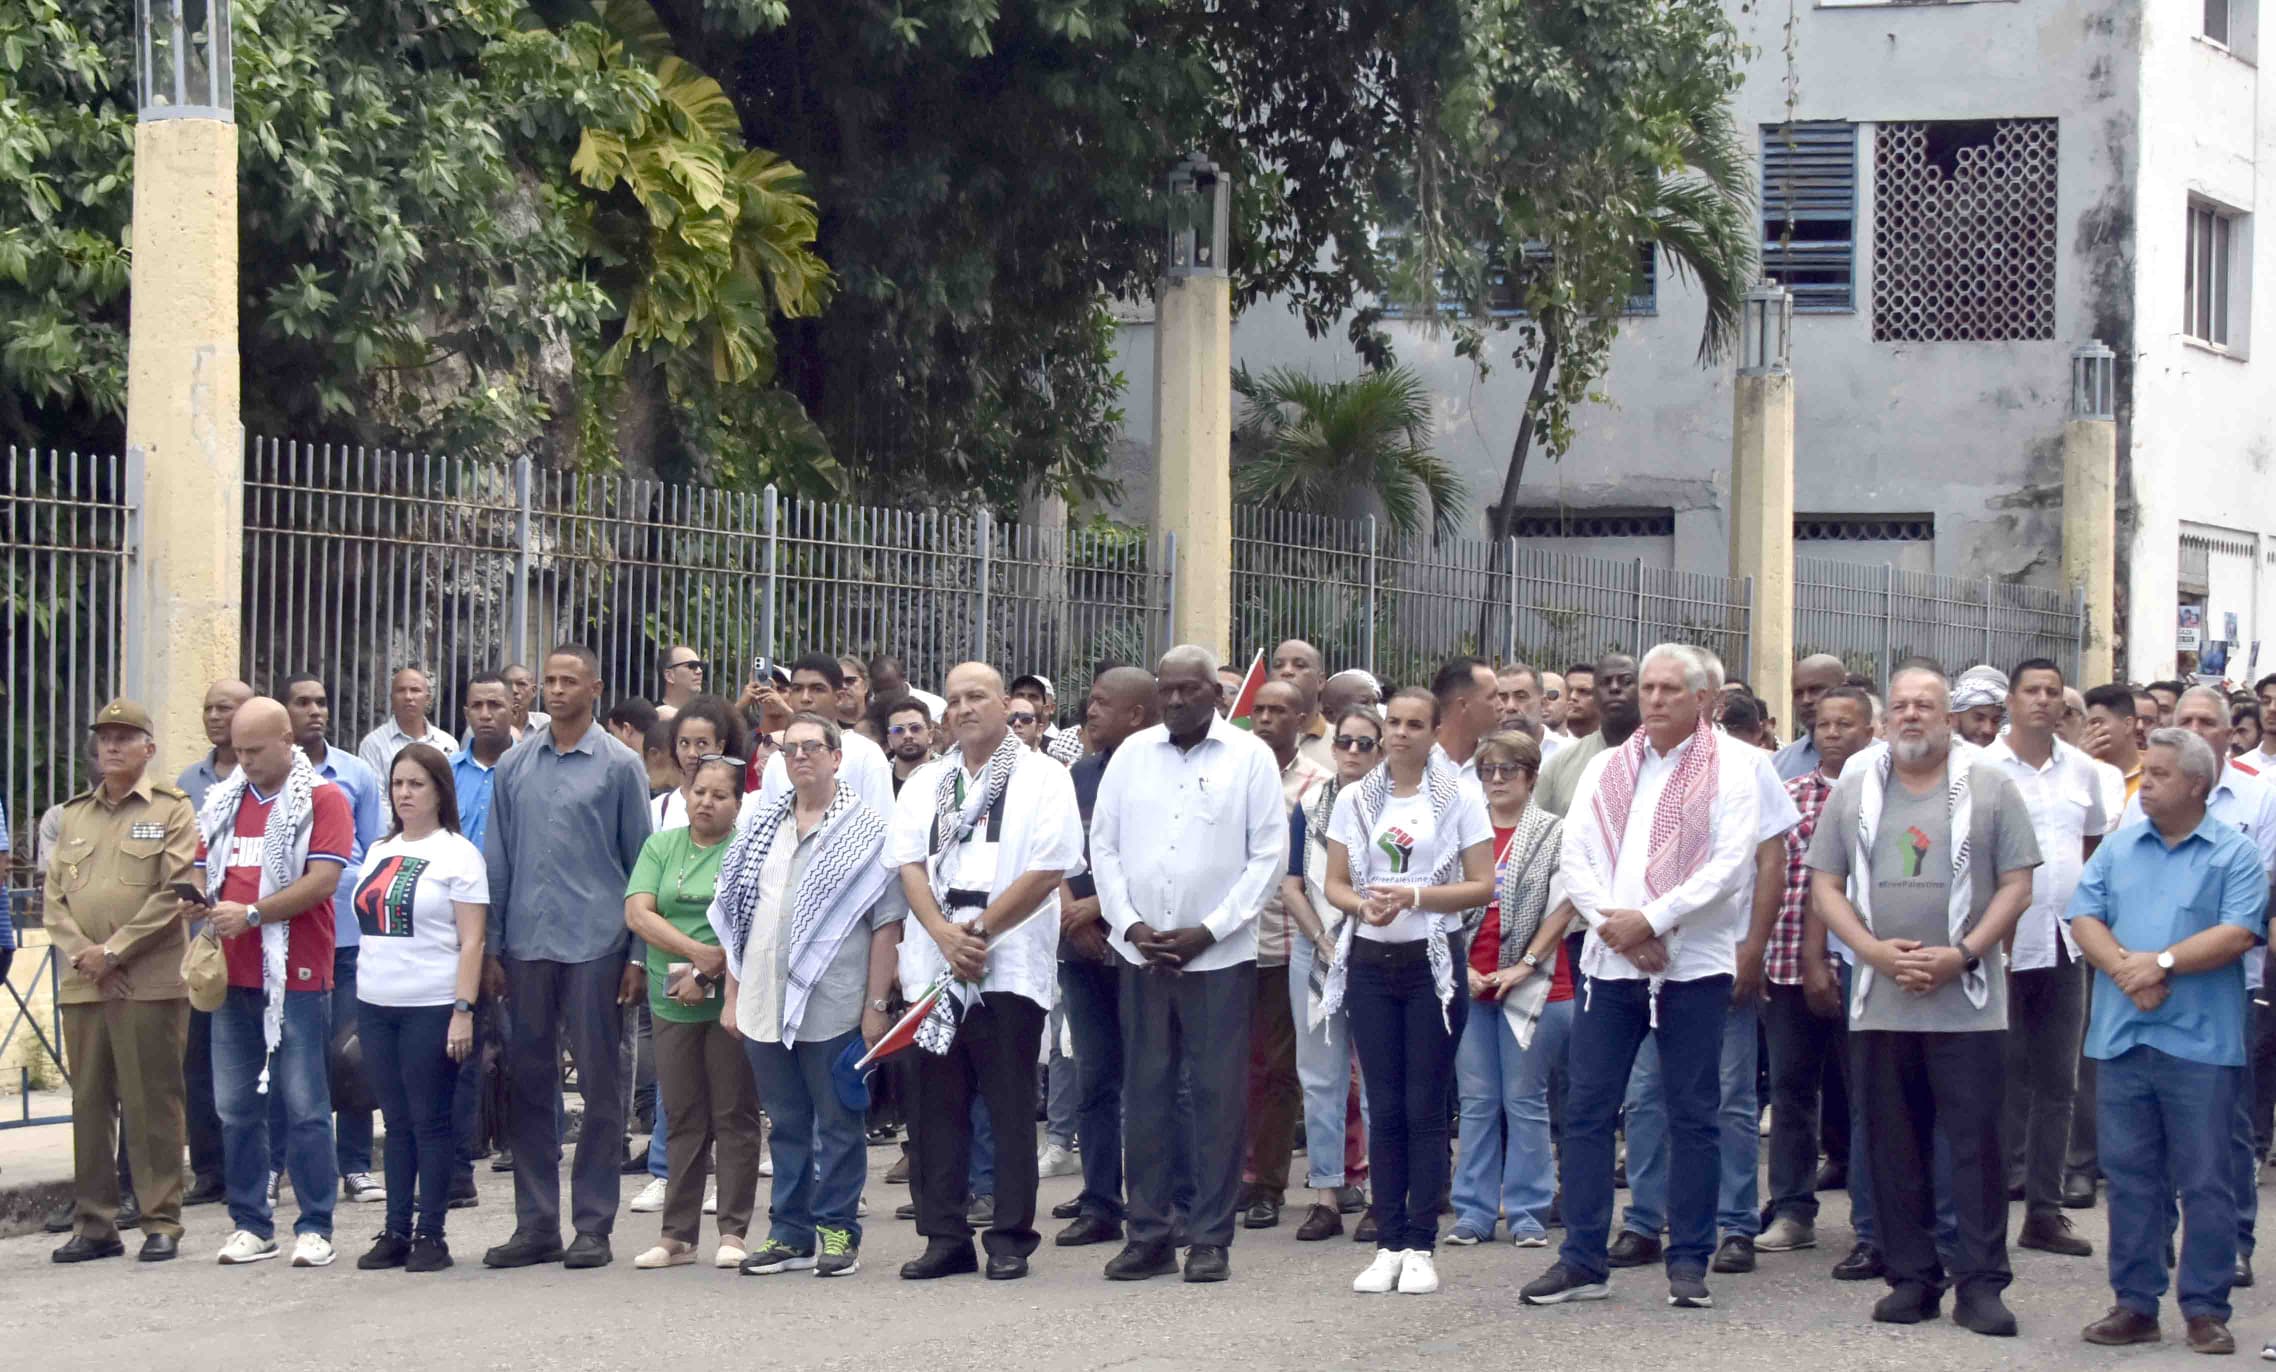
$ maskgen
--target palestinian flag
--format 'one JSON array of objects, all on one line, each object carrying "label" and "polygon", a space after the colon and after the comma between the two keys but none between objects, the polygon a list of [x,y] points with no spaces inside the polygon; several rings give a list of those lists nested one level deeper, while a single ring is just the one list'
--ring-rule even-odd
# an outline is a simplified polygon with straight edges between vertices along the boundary
[{"label": "palestinian flag", "polygon": [[1253,659],[1227,717],[1230,722],[1245,730],[1251,728],[1250,719],[1255,697],[1267,678],[1265,656],[1260,648]]},{"label": "palestinian flag", "polygon": [[952,974],[944,969],[927,989],[877,1043],[871,1046],[854,1067],[857,1072],[866,1071],[884,1058],[904,1049],[916,1042],[918,1031],[936,1008],[953,980]]}]

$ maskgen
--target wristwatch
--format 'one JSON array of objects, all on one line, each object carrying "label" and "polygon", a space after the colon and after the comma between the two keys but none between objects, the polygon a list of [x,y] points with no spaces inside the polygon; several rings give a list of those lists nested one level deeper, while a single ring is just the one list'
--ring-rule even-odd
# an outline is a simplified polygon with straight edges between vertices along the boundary
[{"label": "wristwatch", "polygon": [[1522,963],[1529,968],[1537,969],[1540,965],[1540,959],[1528,952],[1521,956]]},{"label": "wristwatch", "polygon": [[889,1002],[883,998],[870,1000],[868,1008],[881,1014],[889,1013]]},{"label": "wristwatch", "polygon": [[1963,973],[1974,973],[1981,966],[1981,958],[1975,953],[1969,950],[1964,943],[1957,946],[1963,955]]},{"label": "wristwatch", "polygon": [[262,922],[262,916],[258,908],[249,906],[246,913],[246,923],[248,928],[258,928]]},{"label": "wristwatch", "polygon": [[453,1004],[453,1010],[457,1013],[472,1014],[476,1008],[473,1003],[465,999],[456,999]]},{"label": "wristwatch", "polygon": [[2156,965],[2163,971],[2169,973],[2173,971],[2175,966],[2175,960],[2170,949],[2159,951],[2155,959]]}]

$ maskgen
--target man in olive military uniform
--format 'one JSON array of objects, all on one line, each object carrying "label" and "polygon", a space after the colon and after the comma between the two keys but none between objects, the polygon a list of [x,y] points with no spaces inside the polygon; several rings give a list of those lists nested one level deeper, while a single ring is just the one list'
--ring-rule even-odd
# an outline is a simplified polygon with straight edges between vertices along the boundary
[{"label": "man in olive military uniform", "polygon": [[198,838],[194,810],[185,792],[145,776],[155,752],[149,717],[140,705],[121,698],[104,707],[91,724],[97,785],[63,805],[57,845],[45,879],[45,925],[63,966],[59,993],[66,1051],[72,1070],[75,1167],[74,1236],[51,1255],[55,1262],[78,1262],[124,1254],[115,1219],[120,1201],[115,1157],[114,1114],[119,1117],[142,1206],[143,1262],[175,1258],[180,1235],[185,1123],[182,1064],[189,1008],[182,968],[186,939],[183,903],[171,888],[193,880]]}]

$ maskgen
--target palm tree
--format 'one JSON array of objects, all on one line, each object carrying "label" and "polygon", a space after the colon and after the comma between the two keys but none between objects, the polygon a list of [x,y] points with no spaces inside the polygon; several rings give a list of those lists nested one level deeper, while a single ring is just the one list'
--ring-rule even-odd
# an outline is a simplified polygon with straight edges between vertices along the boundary
[{"label": "palm tree", "polygon": [[1430,389],[1412,368],[1399,366],[1345,380],[1322,381],[1296,369],[1276,368],[1257,379],[1243,367],[1236,370],[1232,385],[1247,405],[1235,438],[1234,488],[1238,498],[1316,514],[1348,515],[1372,497],[1400,538],[1418,536],[1427,524],[1435,540],[1459,533],[1466,505],[1466,491],[1450,465],[1429,448]]}]

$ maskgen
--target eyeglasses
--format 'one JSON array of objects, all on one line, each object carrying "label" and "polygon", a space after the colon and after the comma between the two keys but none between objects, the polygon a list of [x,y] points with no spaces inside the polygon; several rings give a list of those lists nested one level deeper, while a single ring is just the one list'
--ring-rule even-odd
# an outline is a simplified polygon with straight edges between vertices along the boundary
[{"label": "eyeglasses", "polygon": [[1531,775],[1528,769],[1517,763],[1480,763],[1475,770],[1482,781],[1496,781],[1513,778],[1521,774]]},{"label": "eyeglasses", "polygon": [[1023,712],[1013,712],[1008,715],[1009,723],[1016,726],[1032,725],[1038,722],[1038,717],[1035,713]]},{"label": "eyeglasses", "polygon": [[779,745],[780,750],[786,758],[795,759],[810,756],[817,756],[833,750],[824,740],[803,740],[783,743]]},{"label": "eyeglasses", "polygon": [[675,670],[685,668],[693,668],[699,671],[704,670],[705,665],[704,660],[699,658],[684,660],[668,664],[666,670]]},{"label": "eyeglasses", "polygon": [[895,725],[888,728],[887,732],[889,737],[899,738],[917,735],[929,731],[929,726],[919,725]]},{"label": "eyeglasses", "polygon": [[748,763],[746,759],[716,752],[700,755],[696,760],[698,767],[715,763],[724,763],[737,768],[747,767]]},{"label": "eyeglasses", "polygon": [[773,735],[767,734],[759,734],[754,741],[758,751],[763,753],[777,750],[780,746],[780,740]]},{"label": "eyeglasses", "polygon": [[1334,738],[1334,747],[1339,750],[1364,754],[1372,753],[1376,749],[1378,741],[1375,737],[1339,735]]}]

